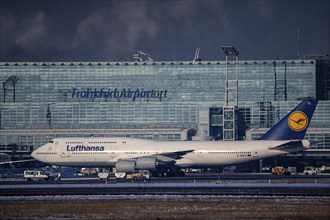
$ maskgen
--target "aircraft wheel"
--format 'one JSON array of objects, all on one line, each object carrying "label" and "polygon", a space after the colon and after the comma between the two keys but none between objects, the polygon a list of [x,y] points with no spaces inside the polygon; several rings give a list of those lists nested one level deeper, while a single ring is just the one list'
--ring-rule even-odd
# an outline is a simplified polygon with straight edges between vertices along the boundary
[{"label": "aircraft wheel", "polygon": [[178,176],[182,176],[181,177],[185,176],[185,172],[184,171],[180,171]]}]

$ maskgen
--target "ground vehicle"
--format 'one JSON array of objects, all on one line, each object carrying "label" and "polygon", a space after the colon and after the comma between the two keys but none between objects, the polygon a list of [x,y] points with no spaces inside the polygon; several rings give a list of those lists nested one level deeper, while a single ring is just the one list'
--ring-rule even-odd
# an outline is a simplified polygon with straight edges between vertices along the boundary
[{"label": "ground vehicle", "polygon": [[133,180],[147,180],[151,178],[150,172],[147,170],[140,170],[140,171],[132,173],[117,172],[115,175],[116,178],[119,179]]},{"label": "ground vehicle", "polygon": [[145,170],[143,170],[141,171],[127,175],[127,179],[131,179],[130,178],[134,180],[146,180],[150,179],[150,175],[149,171]]},{"label": "ground vehicle", "polygon": [[265,173],[263,172],[267,173],[271,172],[271,165],[264,165],[266,166],[262,167],[262,172]]},{"label": "ground vehicle", "polygon": [[291,174],[290,171],[289,171],[283,167],[278,166],[273,168],[272,169],[272,174],[277,175],[289,175]]},{"label": "ground vehicle", "polygon": [[91,175],[95,175],[98,174],[98,170],[95,168],[81,168],[80,170],[80,174],[83,176]]},{"label": "ground vehicle", "polygon": [[324,165],[319,168],[319,172],[324,173],[330,173],[330,166],[326,166]]},{"label": "ground vehicle", "polygon": [[318,173],[318,169],[314,168],[316,167],[310,166],[306,166],[304,169],[303,174],[306,175],[316,175]]},{"label": "ground vehicle", "polygon": [[223,168],[223,172],[226,173],[235,173],[236,171],[236,166],[227,166]]},{"label": "ground vehicle", "polygon": [[56,180],[54,179],[60,180],[61,173],[46,173],[42,171],[38,170],[25,170],[24,173],[24,179],[29,180],[27,181],[38,180]]},{"label": "ground vehicle", "polygon": [[288,167],[288,169],[287,169],[290,173],[292,175],[297,175],[297,167],[293,166],[292,167]]},{"label": "ground vehicle", "polygon": [[110,175],[110,173],[108,172],[99,172],[98,175],[99,178],[103,180],[106,180]]}]

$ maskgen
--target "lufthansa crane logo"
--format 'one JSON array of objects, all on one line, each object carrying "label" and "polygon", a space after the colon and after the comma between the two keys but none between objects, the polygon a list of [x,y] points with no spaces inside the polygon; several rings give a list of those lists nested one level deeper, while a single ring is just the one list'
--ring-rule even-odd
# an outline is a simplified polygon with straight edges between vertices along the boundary
[{"label": "lufthansa crane logo", "polygon": [[295,111],[289,116],[288,121],[289,127],[293,130],[298,132],[303,130],[307,127],[308,123],[308,119],[305,113],[304,113],[300,111]]}]

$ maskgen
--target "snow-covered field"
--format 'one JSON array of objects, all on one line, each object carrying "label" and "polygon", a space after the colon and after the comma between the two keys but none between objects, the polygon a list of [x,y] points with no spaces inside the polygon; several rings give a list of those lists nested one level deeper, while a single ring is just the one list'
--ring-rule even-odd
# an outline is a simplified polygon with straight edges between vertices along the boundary
[{"label": "snow-covered field", "polygon": [[249,219],[330,219],[330,197],[324,197],[282,196],[232,196],[188,195],[184,196],[180,195],[78,195],[76,196],[24,196],[0,197],[0,218],[3,219],[145,219]]},{"label": "snow-covered field", "polygon": [[63,201],[72,201],[70,202],[78,201],[107,201],[130,200],[135,200],[142,201],[146,200],[161,201],[216,201],[226,199],[246,199],[244,200],[253,199],[265,199],[274,200],[297,201],[308,201],[313,200],[326,201],[330,201],[330,197],[308,196],[270,196],[232,195],[48,195],[44,196],[0,196],[1,203],[6,202],[13,202],[17,201],[19,202],[42,201],[54,201],[58,202]]}]

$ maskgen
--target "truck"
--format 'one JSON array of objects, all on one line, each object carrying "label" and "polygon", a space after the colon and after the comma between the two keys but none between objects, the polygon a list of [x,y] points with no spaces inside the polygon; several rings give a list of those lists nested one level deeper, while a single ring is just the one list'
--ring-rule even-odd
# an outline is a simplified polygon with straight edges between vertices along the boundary
[{"label": "truck", "polygon": [[279,166],[275,166],[277,167],[273,167],[272,170],[272,174],[275,175],[289,175],[291,174],[289,170],[284,168],[285,167]]},{"label": "truck", "polygon": [[111,172],[107,171],[103,172],[99,172],[98,175],[99,179],[104,180],[106,180],[107,183],[109,179],[111,182],[115,182],[114,179],[119,180],[125,180],[123,181],[129,180],[134,181],[141,180],[145,181],[150,179],[151,177],[151,175],[149,171],[147,170],[139,170],[141,171],[133,172],[128,172],[130,173],[122,172]]},{"label": "truck", "polygon": [[52,180],[60,180],[61,178],[61,174],[59,173],[47,173],[43,171],[39,170],[25,170],[24,173],[24,179],[26,179],[28,181],[39,180],[37,181],[45,180],[43,181]]},{"label": "truck", "polygon": [[145,181],[150,179],[151,177],[151,175],[149,171],[147,170],[140,170],[140,171],[132,173],[119,172],[115,173],[115,176],[117,179],[130,180],[134,181],[141,180]]}]

